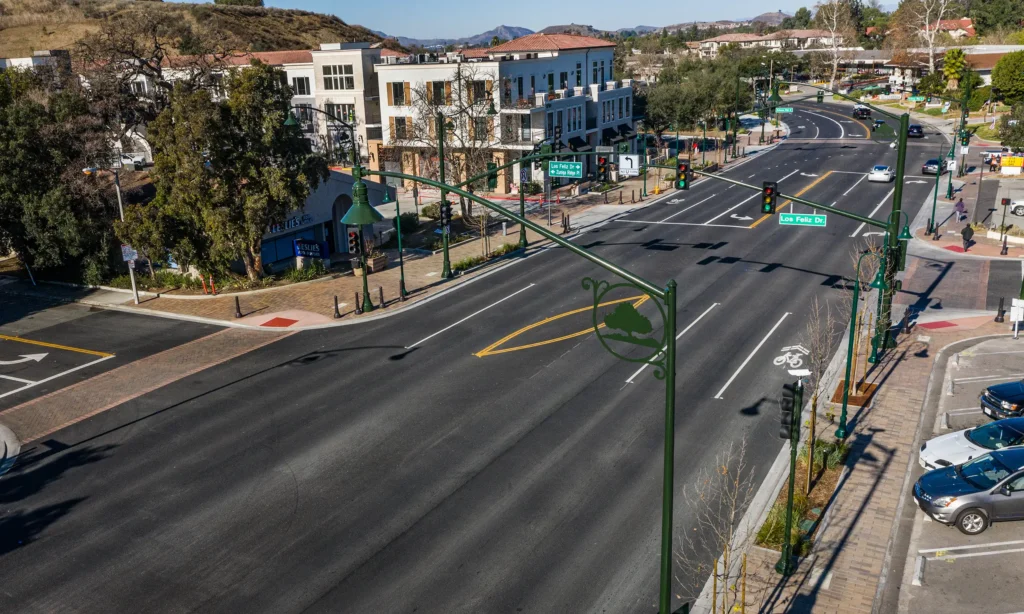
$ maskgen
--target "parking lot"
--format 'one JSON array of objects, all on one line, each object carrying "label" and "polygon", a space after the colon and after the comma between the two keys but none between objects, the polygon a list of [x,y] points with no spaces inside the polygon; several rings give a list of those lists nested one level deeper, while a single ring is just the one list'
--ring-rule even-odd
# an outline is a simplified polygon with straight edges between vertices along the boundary
[{"label": "parking lot", "polygon": [[[901,612],[926,613],[941,611],[948,614],[981,612],[1007,614],[1024,611],[1021,589],[1024,575],[1024,522],[995,523],[979,535],[969,536],[952,527],[934,521],[919,510],[915,510],[900,600]],[[1024,339],[1000,338],[983,342],[952,356],[947,366],[933,425],[925,425],[922,440],[991,422],[980,410],[979,395],[986,386],[1024,379]],[[925,471],[915,463],[912,480],[916,481]]]}]

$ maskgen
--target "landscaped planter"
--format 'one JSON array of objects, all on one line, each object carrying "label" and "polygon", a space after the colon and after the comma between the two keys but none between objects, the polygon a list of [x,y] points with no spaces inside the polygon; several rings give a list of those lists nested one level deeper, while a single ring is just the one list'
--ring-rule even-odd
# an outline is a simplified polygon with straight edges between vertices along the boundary
[{"label": "landscaped planter", "polygon": [[371,272],[378,272],[383,270],[387,267],[388,259],[386,255],[381,255],[366,259],[367,263]]},{"label": "landscaped planter", "polygon": [[[1012,244],[1024,244],[1024,237],[1018,237],[1007,234],[1006,239],[1007,243]],[[997,231],[989,230],[986,233],[986,238],[998,240],[1002,240],[1003,236]]]}]

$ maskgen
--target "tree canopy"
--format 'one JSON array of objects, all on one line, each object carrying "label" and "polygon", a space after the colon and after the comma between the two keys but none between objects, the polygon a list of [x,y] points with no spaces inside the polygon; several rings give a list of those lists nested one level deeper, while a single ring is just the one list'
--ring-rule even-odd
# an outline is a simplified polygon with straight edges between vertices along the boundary
[{"label": "tree canopy", "polygon": [[1024,50],[1005,54],[996,64],[992,71],[992,86],[1003,100],[1012,104],[1024,101]]}]

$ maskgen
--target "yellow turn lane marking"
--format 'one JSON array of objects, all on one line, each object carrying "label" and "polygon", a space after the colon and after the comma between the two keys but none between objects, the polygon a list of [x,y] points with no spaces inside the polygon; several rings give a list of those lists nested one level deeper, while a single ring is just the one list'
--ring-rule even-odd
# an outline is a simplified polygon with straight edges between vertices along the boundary
[{"label": "yellow turn lane marking", "polygon": [[[522,328],[506,336],[482,350],[474,354],[474,356],[481,357],[528,349],[558,342],[588,334],[595,330],[592,326],[576,332],[555,338],[509,348],[495,349],[512,339],[528,331],[539,327],[550,322],[576,314],[594,309],[594,307],[588,306],[552,316],[540,321]],[[596,306],[601,307],[624,302],[634,301],[633,306],[638,307],[649,299],[649,295],[641,295],[604,302]],[[602,322],[597,328],[602,328],[605,326]]]},{"label": "yellow turn lane marking", "polygon": [[56,344],[17,337],[9,336],[0,334],[0,340],[17,342],[68,351],[104,357],[110,357],[114,355],[109,353]]},{"label": "yellow turn lane marking", "polygon": [[[830,170],[797,193],[795,196],[800,197],[829,176],[833,171]],[[767,219],[773,217],[773,214],[765,214],[759,219],[752,223],[748,228],[753,228],[765,221]],[[792,204],[792,201],[788,199],[777,208],[777,213],[781,212],[784,207]]]}]

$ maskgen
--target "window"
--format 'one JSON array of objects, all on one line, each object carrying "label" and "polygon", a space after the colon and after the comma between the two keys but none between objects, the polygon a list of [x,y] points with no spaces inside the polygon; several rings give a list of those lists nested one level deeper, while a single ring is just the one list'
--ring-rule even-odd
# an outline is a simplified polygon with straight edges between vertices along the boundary
[{"label": "window", "polygon": [[297,104],[293,110],[296,119],[300,124],[303,132],[312,132],[315,121],[314,117],[314,113],[310,104]]},{"label": "window", "polygon": [[488,142],[491,123],[491,119],[488,117],[473,117],[473,124],[474,140]]},{"label": "window", "polygon": [[576,63],[575,80],[575,86],[578,87],[582,86],[582,63],[578,62]]},{"label": "window", "polygon": [[404,106],[408,103],[405,96],[405,82],[393,82],[389,84],[391,97],[390,97],[389,103],[395,106]]},{"label": "window", "polygon": [[561,72],[559,81],[560,85],[560,89],[567,89],[569,85],[568,84],[568,72]]},{"label": "window", "polygon": [[592,83],[599,83],[598,78],[598,65],[597,61],[594,61],[592,67]]},{"label": "window", "polygon": [[131,90],[133,94],[147,94],[147,85],[145,81],[133,81],[131,84]]},{"label": "window", "polygon": [[520,117],[521,126],[520,124],[521,134],[520,136],[522,141],[532,141],[532,132],[531,119],[529,114],[522,114]]},{"label": "window", "polygon": [[310,82],[308,77],[295,77],[292,81],[292,88],[295,96],[307,96],[311,94]]},{"label": "window", "polygon": [[627,97],[625,100],[625,109],[627,118],[632,118],[631,114],[630,105],[631,98]]},{"label": "window", "polygon": [[517,76],[517,89],[518,95],[516,96],[520,99],[524,97],[524,84],[522,76]]},{"label": "window", "polygon": [[1024,475],[1021,476],[1007,484],[1008,489],[1012,492],[1017,492],[1024,491]]},{"label": "window", "polygon": [[618,102],[618,116],[621,120],[624,116],[624,99],[619,97]]},{"label": "window", "polygon": [[[434,105],[448,104],[446,93],[446,82],[442,81],[431,82],[431,99]],[[404,98],[404,91],[403,96]]]},{"label": "window", "polygon": [[605,76],[605,62],[602,60],[600,63],[601,82],[603,85],[606,81]]},{"label": "window", "polygon": [[553,127],[554,115],[550,111],[547,115],[547,122],[545,134],[545,138],[551,138],[553,135]]},{"label": "window", "polygon": [[482,102],[487,102],[486,81],[472,81],[471,100],[469,101],[473,103]]},{"label": "window", "polygon": [[561,128],[564,124],[563,123],[563,112],[564,111],[561,110],[557,111],[556,125],[560,130]]},{"label": "window", "polygon": [[535,83],[536,79],[535,75],[531,75],[530,78],[530,94],[533,95],[536,91],[536,85]]},{"label": "window", "polygon": [[392,139],[399,140],[404,140],[408,138],[408,118],[404,117],[393,117],[395,132]]},{"label": "window", "polygon": [[325,110],[328,115],[328,121],[331,121],[330,116],[332,115],[340,120],[351,123],[355,120],[355,108],[354,104],[345,104],[327,103],[325,106]]},{"label": "window", "polygon": [[548,93],[551,94],[554,90],[554,73],[550,72],[547,76],[548,86]]},{"label": "window", "polygon": [[323,68],[324,90],[350,90],[354,89],[353,65],[325,65]]}]

